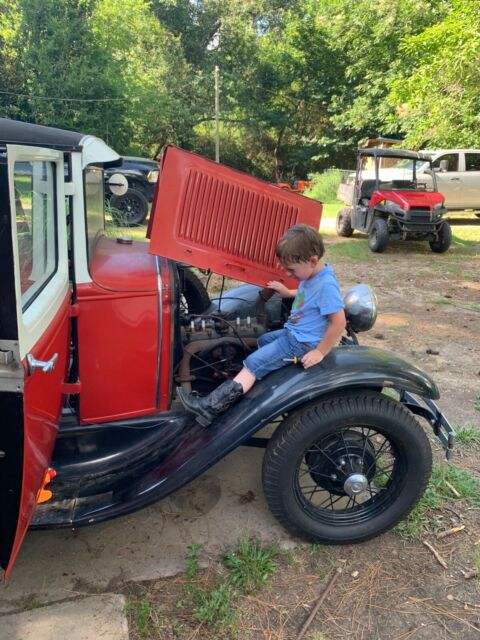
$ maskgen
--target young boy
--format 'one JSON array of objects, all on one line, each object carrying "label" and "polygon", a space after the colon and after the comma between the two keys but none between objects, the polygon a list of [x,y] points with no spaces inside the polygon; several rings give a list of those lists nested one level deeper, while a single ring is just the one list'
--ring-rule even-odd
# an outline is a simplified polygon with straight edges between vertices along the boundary
[{"label": "young boy", "polygon": [[196,414],[197,421],[206,426],[250,390],[257,379],[261,379],[267,374],[288,364],[297,356],[305,369],[320,363],[328,353],[338,342],[345,328],[344,306],[337,280],[329,264],[323,262],[324,248],[321,236],[314,228],[300,224],[289,229],[278,242],[276,254],[286,272],[299,281],[298,289],[289,289],[278,281],[267,282],[268,287],[273,289],[282,297],[295,298],[290,315],[283,329],[263,334],[258,340],[259,349],[245,359],[243,368],[234,379],[225,382],[204,398],[186,394],[182,388],[177,388],[177,394],[187,410]]}]

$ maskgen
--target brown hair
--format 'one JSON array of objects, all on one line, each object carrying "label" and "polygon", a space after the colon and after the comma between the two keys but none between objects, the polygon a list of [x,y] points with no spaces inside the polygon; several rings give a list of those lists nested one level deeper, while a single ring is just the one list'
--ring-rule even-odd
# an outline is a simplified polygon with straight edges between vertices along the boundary
[{"label": "brown hair", "polygon": [[286,231],[279,241],[276,248],[276,255],[282,263],[292,263],[307,262],[311,257],[316,256],[321,259],[324,254],[324,246],[322,238],[318,231],[314,228],[305,224],[297,224]]}]

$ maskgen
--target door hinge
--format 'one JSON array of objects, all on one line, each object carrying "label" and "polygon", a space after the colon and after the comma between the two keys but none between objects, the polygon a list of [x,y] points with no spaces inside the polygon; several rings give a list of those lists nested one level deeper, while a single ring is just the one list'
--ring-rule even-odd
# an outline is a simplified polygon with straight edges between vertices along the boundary
[{"label": "door hinge", "polygon": [[80,380],[76,380],[78,381],[71,383],[63,382],[61,386],[61,393],[65,395],[76,395],[80,394],[82,385]]},{"label": "door hinge", "polygon": [[70,309],[69,316],[72,317],[78,317],[79,313],[79,307],[77,303],[70,305]]}]

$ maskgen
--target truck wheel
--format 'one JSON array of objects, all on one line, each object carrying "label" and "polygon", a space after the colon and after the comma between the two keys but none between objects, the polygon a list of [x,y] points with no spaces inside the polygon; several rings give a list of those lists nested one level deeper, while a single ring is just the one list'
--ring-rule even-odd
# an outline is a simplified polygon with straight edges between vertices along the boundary
[{"label": "truck wheel", "polygon": [[412,414],[398,402],[380,393],[369,391],[353,393],[322,400],[315,405],[292,413],[277,430],[268,445],[263,462],[263,486],[269,508],[280,523],[294,534],[314,542],[336,544],[345,544],[365,541],[391,528],[409,513],[424,492],[431,473],[432,453],[428,438]]},{"label": "truck wheel", "polygon": [[199,314],[204,312],[210,306],[210,299],[207,290],[201,281],[191,269],[184,267],[178,267],[179,278],[180,282],[181,297],[188,313]]},{"label": "truck wheel", "polygon": [[432,251],[438,253],[442,253],[446,252],[449,248],[451,244],[452,238],[452,233],[451,228],[448,222],[444,221],[440,229],[437,240],[429,242],[430,247]]},{"label": "truck wheel", "polygon": [[377,217],[374,221],[369,233],[368,243],[371,251],[374,252],[381,253],[385,251],[389,241],[389,234],[386,221],[382,218]]},{"label": "truck wheel", "polygon": [[114,216],[115,221],[119,224],[125,226],[135,226],[143,223],[148,213],[148,202],[143,193],[138,190],[129,188],[125,194],[121,196],[117,196],[113,195],[110,200],[111,207],[120,211],[120,214]]},{"label": "truck wheel", "polygon": [[336,227],[337,235],[344,237],[351,237],[353,233],[353,230],[351,222],[351,210],[348,208],[344,208],[337,213],[336,222]]}]

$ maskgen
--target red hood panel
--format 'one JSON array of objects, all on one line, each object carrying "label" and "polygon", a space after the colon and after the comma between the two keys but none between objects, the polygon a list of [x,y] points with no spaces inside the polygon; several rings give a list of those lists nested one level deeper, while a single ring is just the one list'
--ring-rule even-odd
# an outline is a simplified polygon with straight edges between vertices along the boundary
[{"label": "red hood panel", "polygon": [[444,201],[444,197],[441,193],[435,192],[401,191],[396,191],[380,190],[374,192],[371,203],[371,207],[381,200],[389,200],[399,205],[405,210],[410,209],[414,209],[418,207],[426,207],[433,208],[434,205]]},{"label": "red hood panel", "polygon": [[322,206],[320,202],[289,193],[265,182],[196,155],[174,147],[167,147],[162,159],[161,172],[153,205],[148,234],[152,253],[230,277],[261,286],[271,279],[279,279],[293,286],[295,282],[278,269],[275,248],[278,240],[288,228],[297,223],[303,223],[319,228]]}]

